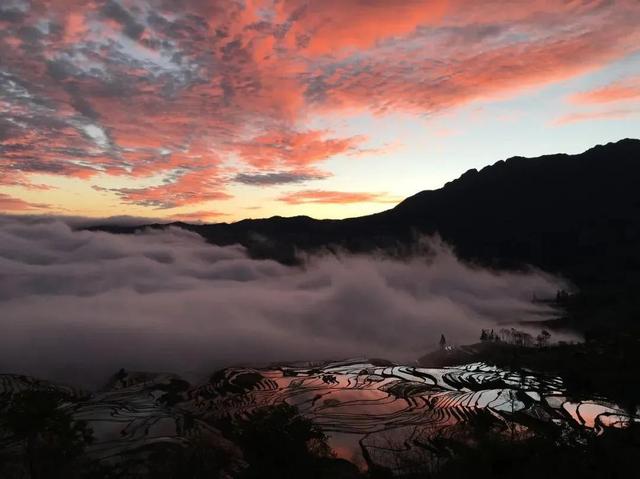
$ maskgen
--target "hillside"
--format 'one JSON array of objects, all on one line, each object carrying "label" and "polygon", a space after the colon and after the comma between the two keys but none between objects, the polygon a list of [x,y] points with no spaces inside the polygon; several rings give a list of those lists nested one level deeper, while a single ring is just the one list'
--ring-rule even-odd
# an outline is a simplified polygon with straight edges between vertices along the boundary
[{"label": "hillside", "polygon": [[[556,154],[533,158],[513,157],[478,170],[471,170],[437,190],[423,191],[406,199],[392,209],[374,215],[340,220],[317,220],[304,216],[288,218],[278,217],[208,225],[173,224],[195,231],[214,244],[244,244],[255,257],[270,257],[285,262],[294,262],[297,249],[305,251],[337,246],[356,252],[369,251],[375,248],[398,250],[414,241],[417,233],[430,234],[438,233],[466,259],[482,263],[503,266],[532,265],[567,276],[578,283],[591,283],[626,280],[638,275],[640,267],[640,187],[640,140],[628,139],[592,148],[579,155]],[[94,228],[118,233],[130,233],[141,227],[104,227]]]}]

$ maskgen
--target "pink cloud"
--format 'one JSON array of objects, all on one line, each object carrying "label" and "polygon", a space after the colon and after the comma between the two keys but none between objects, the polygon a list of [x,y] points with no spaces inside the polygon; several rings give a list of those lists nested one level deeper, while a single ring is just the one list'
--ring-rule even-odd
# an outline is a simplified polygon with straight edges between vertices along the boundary
[{"label": "pink cloud", "polygon": [[23,200],[19,198],[13,197],[6,194],[0,193],[0,211],[4,212],[21,211],[41,210],[45,210],[49,208],[49,205],[41,203],[33,203]]},{"label": "pink cloud", "polygon": [[525,42],[509,44],[472,54],[460,52],[443,62],[434,62],[420,52],[395,52],[391,58],[372,57],[365,63],[347,65],[332,72],[325,80],[327,95],[322,106],[334,109],[345,108],[369,109],[381,113],[396,109],[420,112],[436,112],[463,105],[475,100],[491,99],[513,94],[524,89],[559,81],[596,69],[634,50],[640,39],[640,32],[630,25],[624,33],[612,27],[560,38],[543,39],[537,42]]},{"label": "pink cloud", "polygon": [[168,179],[165,184],[143,188],[121,188],[113,190],[124,202],[134,204],[151,207],[157,209],[169,209],[182,206],[191,205],[214,200],[225,200],[232,197],[225,192],[215,169],[198,170],[176,173],[176,178]]},{"label": "pink cloud", "polygon": [[640,100],[640,76],[629,78],[614,82],[608,85],[588,91],[577,93],[570,97],[571,102],[580,104],[603,103],[608,103],[622,101],[627,101]]},{"label": "pink cloud", "polygon": [[[538,0],[534,1],[408,0],[393,2],[382,0],[298,0],[237,2],[184,0],[178,12],[161,2],[111,2],[33,0],[23,14],[2,22],[0,45],[3,55],[3,71],[0,75],[0,152],[0,184],[28,184],[34,175],[45,174],[78,178],[96,186],[103,174],[149,180],[168,178],[164,184],[146,188],[115,189],[123,202],[157,207],[182,206],[229,198],[228,183],[243,172],[313,174],[322,179],[322,164],[340,155],[365,156],[374,152],[362,145],[369,139],[362,135],[339,135],[312,125],[316,115],[366,111],[382,114],[392,111],[435,114],[479,100],[490,100],[590,72],[637,50],[640,40],[640,3],[629,0],[611,2]],[[637,81],[575,96],[579,102],[604,102],[638,98]],[[239,160],[233,177],[222,166],[230,160]],[[56,27],[42,29],[44,19]]]},{"label": "pink cloud", "polygon": [[299,168],[305,168],[324,161],[339,154],[350,154],[359,152],[358,146],[367,139],[363,136],[356,136],[344,138],[327,138],[329,132],[317,130],[299,131],[286,131],[267,133],[242,142],[238,142],[232,145],[232,149],[245,161],[255,167],[266,168],[282,165]]},{"label": "pink cloud", "polygon": [[284,0],[278,7],[279,19],[283,21],[290,20],[292,25],[287,33],[288,44],[299,48],[308,54],[315,55],[319,54],[334,55],[345,49],[359,50],[368,48],[385,39],[404,36],[413,32],[418,26],[438,23],[443,16],[450,2],[446,0],[425,1],[421,0],[404,0],[391,4],[385,0],[373,0],[365,2],[358,0],[324,0],[319,2],[311,0]]},{"label": "pink cloud", "polygon": [[285,194],[279,197],[278,201],[296,205],[301,204],[315,203],[336,204],[365,203],[394,203],[399,200],[390,197],[385,193],[357,192],[329,191],[325,190],[304,190]]},{"label": "pink cloud", "polygon": [[565,125],[583,121],[604,120],[616,120],[639,115],[640,113],[640,108],[632,109],[626,109],[621,109],[600,111],[580,112],[565,115],[558,118],[553,121],[553,124],[558,125]]}]

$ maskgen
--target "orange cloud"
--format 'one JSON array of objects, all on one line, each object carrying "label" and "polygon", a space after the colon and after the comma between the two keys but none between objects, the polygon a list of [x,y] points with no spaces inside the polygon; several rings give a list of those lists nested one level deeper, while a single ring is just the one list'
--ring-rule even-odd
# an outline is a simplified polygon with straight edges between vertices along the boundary
[{"label": "orange cloud", "polygon": [[65,30],[65,35],[64,40],[67,42],[73,42],[81,39],[83,35],[87,33],[87,27],[85,21],[85,12],[78,11],[74,11],[68,15],[66,19]]},{"label": "orange cloud", "polygon": [[600,67],[633,51],[640,42],[640,30],[627,25],[625,32],[611,27],[587,33],[538,41],[508,44],[475,54],[460,52],[444,61],[434,62],[430,59],[431,55],[416,51],[396,52],[389,58],[372,57],[368,62],[351,64],[332,70],[331,74],[323,79],[325,87],[324,104],[318,104],[322,108],[365,108],[381,113],[396,109],[420,112],[435,112],[462,105],[475,100],[497,98],[531,87],[567,79]]},{"label": "orange cloud", "polygon": [[607,103],[621,101],[625,101],[640,100],[640,76],[635,77],[615,82],[600,88],[575,94],[570,97],[571,102],[580,104],[603,103]]},{"label": "orange cloud", "polygon": [[225,200],[231,198],[225,191],[215,168],[175,173],[175,178],[170,178],[163,184],[145,188],[121,188],[112,190],[125,202],[160,209],[168,209],[200,203],[213,200]]},{"label": "orange cloud", "polygon": [[358,146],[367,139],[363,136],[356,136],[344,138],[326,138],[328,132],[319,130],[312,130],[303,132],[287,131],[269,133],[252,138],[246,141],[234,143],[231,148],[245,161],[253,166],[260,168],[269,168],[281,165],[298,168],[305,168],[324,161],[338,154],[353,153],[358,152]]},{"label": "orange cloud", "polygon": [[47,210],[50,206],[46,204],[38,203],[34,203],[28,202],[19,198],[14,197],[1,193],[0,194],[0,211],[8,212],[15,211]]},{"label": "orange cloud", "polygon": [[[322,179],[321,163],[340,155],[368,155],[364,136],[339,136],[317,126],[316,115],[330,112],[333,119],[348,111],[437,113],[478,100],[493,99],[588,72],[636,51],[640,42],[640,5],[637,1],[475,0],[249,0],[241,2],[183,0],[179,12],[171,8],[171,2],[63,0],[31,0],[29,10],[3,18],[0,33],[3,68],[0,74],[0,184],[28,184],[38,174],[74,177],[93,184],[106,175],[153,181],[162,176],[168,182],[148,188],[115,188],[122,202],[162,209],[227,198],[228,182],[271,185]],[[598,103],[639,98],[636,80],[575,96],[577,101]],[[233,174],[221,170],[228,161],[235,161]]]},{"label": "orange cloud", "polygon": [[457,26],[461,25],[482,24],[522,23],[536,25],[543,24],[552,25],[560,22],[566,25],[571,22],[566,18],[570,15],[574,18],[582,16],[593,15],[604,9],[615,7],[622,8],[633,7],[633,0],[616,0],[612,2],[604,2],[585,0],[569,1],[547,0],[485,0],[481,1],[473,0],[451,0],[449,8],[444,23]]},{"label": "orange cloud", "polygon": [[638,115],[640,114],[640,108],[634,109],[622,109],[599,111],[573,113],[560,117],[553,121],[553,124],[558,125],[565,125],[583,121],[604,120],[616,120]]},{"label": "orange cloud", "polygon": [[290,20],[291,26],[287,33],[288,44],[297,47],[312,55],[340,53],[341,49],[366,49],[387,38],[402,36],[412,33],[418,26],[437,23],[445,14],[449,2],[445,0],[404,0],[391,3],[386,0],[371,0],[364,2],[360,0],[284,0],[279,6],[279,20],[284,21]]},{"label": "orange cloud", "polygon": [[279,201],[295,205],[300,204],[317,203],[338,204],[361,203],[371,202],[374,203],[395,203],[398,199],[391,198],[385,193],[353,192],[332,191],[322,190],[305,190],[284,194],[277,199]]}]

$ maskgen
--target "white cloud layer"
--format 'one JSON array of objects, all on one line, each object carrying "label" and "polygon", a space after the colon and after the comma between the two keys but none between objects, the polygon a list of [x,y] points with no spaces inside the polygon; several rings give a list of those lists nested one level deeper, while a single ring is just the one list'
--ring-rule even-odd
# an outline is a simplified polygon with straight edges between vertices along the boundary
[{"label": "white cloud layer", "polygon": [[475,342],[482,328],[492,327],[501,322],[530,320],[545,312],[545,306],[530,303],[533,296],[553,296],[562,282],[540,272],[499,273],[468,266],[459,261],[447,247],[432,241],[432,254],[403,261],[372,256],[310,257],[301,268],[285,266],[272,261],[250,259],[241,246],[221,247],[208,244],[195,234],[175,228],[126,236],[99,232],[75,231],[60,219],[7,217],[0,219],[0,371],[24,373],[93,386],[119,368],[206,374],[218,367],[242,363],[365,356],[409,361],[434,348],[442,332],[453,343]]}]

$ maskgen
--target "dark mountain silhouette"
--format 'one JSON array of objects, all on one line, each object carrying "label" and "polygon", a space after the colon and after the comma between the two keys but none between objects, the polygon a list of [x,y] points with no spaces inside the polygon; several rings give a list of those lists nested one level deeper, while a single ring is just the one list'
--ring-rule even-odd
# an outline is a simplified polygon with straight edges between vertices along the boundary
[{"label": "dark mountain silhouette", "polygon": [[[195,225],[179,223],[174,224],[198,233],[212,243],[223,245],[239,243],[245,246],[254,257],[275,259],[287,263],[296,262],[297,252],[339,248],[354,252],[365,252],[377,249],[398,254],[409,252],[417,236],[423,234],[439,234],[464,259],[486,265],[511,268],[532,265],[565,276],[583,290],[616,291],[616,295],[633,294],[640,282],[640,139],[626,139],[613,143],[597,146],[577,155],[556,154],[534,158],[514,157],[477,170],[473,169],[438,190],[423,191],[406,199],[392,209],[377,214],[341,220],[316,220],[306,216],[245,220],[230,224]],[[141,227],[104,226],[93,228],[117,233],[132,233]],[[146,225],[157,228],[167,225]]]}]

